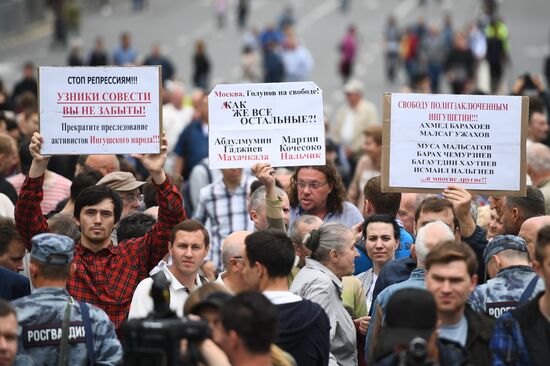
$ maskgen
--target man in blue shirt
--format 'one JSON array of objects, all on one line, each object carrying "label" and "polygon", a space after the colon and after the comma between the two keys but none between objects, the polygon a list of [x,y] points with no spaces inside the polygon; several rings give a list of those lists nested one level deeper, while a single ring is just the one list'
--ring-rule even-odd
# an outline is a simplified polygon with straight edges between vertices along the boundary
[{"label": "man in blue shirt", "polygon": [[131,38],[129,32],[123,32],[120,36],[120,46],[115,49],[113,53],[113,63],[118,66],[132,65],[136,63],[137,56],[137,52],[131,45]]},{"label": "man in blue shirt", "polygon": [[177,155],[175,165],[175,172],[182,174],[185,180],[187,180],[194,166],[198,164],[203,159],[208,157],[208,128],[209,124],[208,111],[208,96],[203,94],[201,102],[196,107],[196,116],[184,130],[179,137],[174,151]]}]

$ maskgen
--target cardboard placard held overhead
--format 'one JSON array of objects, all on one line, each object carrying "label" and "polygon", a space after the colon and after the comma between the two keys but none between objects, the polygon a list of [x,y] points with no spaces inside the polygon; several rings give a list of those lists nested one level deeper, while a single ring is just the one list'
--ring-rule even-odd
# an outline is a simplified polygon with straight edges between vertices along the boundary
[{"label": "cardboard placard held overhead", "polygon": [[515,195],[524,196],[526,192],[526,141],[528,118],[528,97],[514,96],[500,96],[408,94],[384,94],[383,108],[382,191],[387,192],[404,192],[439,193],[450,184],[459,185],[478,194]]},{"label": "cardboard placard held overhead", "polygon": [[67,154],[117,154],[140,153],[159,153],[162,141],[160,137],[162,132],[161,73],[160,65],[139,67],[39,67],[39,130],[44,139],[41,152],[46,155]]},{"label": "cardboard placard held overhead", "polygon": [[208,97],[209,117],[209,165],[211,169],[249,167],[258,162],[270,162],[272,166],[325,165],[325,138],[322,91],[314,82],[296,82],[294,83],[222,84],[216,86]]}]

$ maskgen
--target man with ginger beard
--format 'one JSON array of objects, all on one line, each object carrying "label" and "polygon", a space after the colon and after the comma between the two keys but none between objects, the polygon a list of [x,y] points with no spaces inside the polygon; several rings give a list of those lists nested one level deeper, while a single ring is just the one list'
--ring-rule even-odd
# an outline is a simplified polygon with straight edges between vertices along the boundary
[{"label": "man with ginger beard", "polygon": [[318,217],[326,223],[333,222],[345,225],[349,228],[363,221],[363,217],[357,207],[345,200],[346,195],[344,186],[333,164],[328,160],[324,166],[302,166],[297,168],[291,179],[289,196],[291,211],[290,224],[292,224],[296,218],[304,214],[310,214]]}]

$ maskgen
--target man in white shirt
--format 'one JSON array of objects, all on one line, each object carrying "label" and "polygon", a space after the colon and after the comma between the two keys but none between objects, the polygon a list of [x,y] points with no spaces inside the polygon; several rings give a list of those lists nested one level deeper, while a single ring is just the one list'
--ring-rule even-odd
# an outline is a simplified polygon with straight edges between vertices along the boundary
[{"label": "man in white shirt", "polygon": [[[163,266],[160,274],[164,274],[170,282],[169,290],[170,294],[170,309],[174,311],[179,317],[183,316],[183,306],[190,292],[205,283],[206,279],[199,275],[199,269],[203,262],[208,252],[210,244],[208,232],[204,226],[195,220],[185,220],[178,224],[173,228],[168,246],[172,261],[171,265]],[[140,282],[134,293],[130,307],[129,318],[145,318],[149,313],[153,311],[153,301],[149,294],[154,280],[150,277]]]}]

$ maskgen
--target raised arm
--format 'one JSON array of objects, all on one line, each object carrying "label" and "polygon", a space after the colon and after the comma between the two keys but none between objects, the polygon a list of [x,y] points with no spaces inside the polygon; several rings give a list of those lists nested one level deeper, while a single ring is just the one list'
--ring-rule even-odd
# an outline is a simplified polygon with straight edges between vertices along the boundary
[{"label": "raised arm", "polygon": [[164,166],[167,155],[167,141],[165,136],[163,136],[163,144],[159,154],[137,154],[131,155],[140,161],[149,173],[157,191],[157,200],[159,204],[158,221],[144,236],[128,242],[131,245],[137,246],[136,261],[143,261],[142,264],[146,266],[146,272],[148,273],[156,263],[162,259],[167,252],[170,233],[173,227],[178,223],[186,219],[186,215],[183,204],[183,200],[179,188],[172,184],[164,172]]},{"label": "raised arm", "polygon": [[31,250],[31,238],[37,234],[49,231],[46,218],[43,215],[40,206],[43,199],[43,193],[42,186],[44,178],[44,173],[50,158],[41,154],[41,146],[44,139],[39,133],[35,132],[32,137],[29,147],[30,152],[33,159],[31,165],[27,178],[21,188],[19,196],[15,206],[15,220],[16,226],[20,234],[27,249]]},{"label": "raised arm", "polygon": [[274,170],[269,163],[256,163],[251,169],[254,174],[264,185],[266,190],[265,207],[265,212],[268,228],[281,230],[286,232],[286,229],[284,221],[284,215],[282,207],[282,198],[277,196],[276,183],[273,174]]}]

